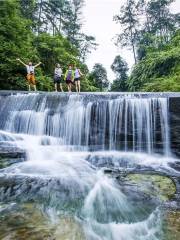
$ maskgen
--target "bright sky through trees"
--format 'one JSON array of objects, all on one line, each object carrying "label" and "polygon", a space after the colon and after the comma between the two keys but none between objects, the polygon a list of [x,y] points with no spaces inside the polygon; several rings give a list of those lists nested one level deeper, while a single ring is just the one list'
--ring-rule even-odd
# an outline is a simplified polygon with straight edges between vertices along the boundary
[{"label": "bright sky through trees", "polygon": [[[84,21],[85,19],[83,30],[84,28],[85,33],[96,36],[96,40],[99,45],[98,49],[91,54],[88,59],[87,63],[90,69],[90,71],[95,63],[102,63],[107,70],[109,79],[112,80],[114,79],[114,75],[111,70],[110,67],[116,55],[121,54],[125,58],[131,68],[134,62],[132,52],[124,49],[118,49],[114,44],[113,37],[120,32],[120,26],[113,21],[113,16],[118,13],[120,8],[126,0],[85,0],[86,5],[84,9]],[[180,12],[180,1],[176,0],[176,2],[172,4],[172,8],[173,12]]]}]

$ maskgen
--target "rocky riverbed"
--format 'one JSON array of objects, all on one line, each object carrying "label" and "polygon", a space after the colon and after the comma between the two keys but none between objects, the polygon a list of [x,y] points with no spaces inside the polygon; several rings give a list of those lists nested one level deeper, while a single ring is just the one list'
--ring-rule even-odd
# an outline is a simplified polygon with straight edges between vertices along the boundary
[{"label": "rocky riverbed", "polygon": [[179,240],[180,180],[179,147],[179,112],[177,105],[180,98],[179,94],[140,94],[110,94],[91,94],[83,93],[79,95],[74,94],[38,93],[28,93],[5,92],[0,95],[0,239],[4,240],[29,239],[65,240],[69,239],[108,240]]}]

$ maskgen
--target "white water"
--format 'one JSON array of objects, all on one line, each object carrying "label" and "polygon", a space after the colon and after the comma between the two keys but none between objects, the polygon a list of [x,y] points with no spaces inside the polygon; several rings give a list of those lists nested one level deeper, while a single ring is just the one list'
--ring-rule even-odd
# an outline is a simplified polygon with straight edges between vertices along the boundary
[{"label": "white water", "polygon": [[[132,204],[118,185],[115,179],[106,176],[102,169],[96,168],[101,161],[105,167],[126,168],[133,168],[138,165],[154,167],[156,170],[169,169],[168,162],[173,160],[170,156],[168,113],[168,100],[164,98],[154,99],[122,98],[99,102],[85,102],[83,97],[70,96],[67,102],[58,97],[55,103],[46,96],[42,97],[38,95],[21,95],[7,97],[2,103],[0,109],[0,127],[4,131],[0,131],[0,141],[25,150],[27,155],[27,161],[10,166],[0,172],[0,177],[21,177],[33,179],[31,189],[27,193],[26,182],[15,190],[14,195],[9,191],[4,192],[0,190],[1,200],[4,196],[10,201],[18,200],[25,201],[34,199],[37,203],[41,199],[48,205],[48,209],[53,209],[53,219],[57,217],[59,210],[70,211],[64,207],[66,202],[71,201],[72,208],[79,208],[74,214],[83,227],[86,238],[92,240],[159,240],[161,235],[161,220],[160,211],[154,208],[144,220],[136,214],[137,206]],[[157,141],[156,130],[159,121],[160,129],[159,137],[163,143],[161,147],[162,156],[155,155]],[[78,203],[78,207],[74,205],[73,201]],[[52,219],[52,211],[50,213]]]},{"label": "white water", "polygon": [[[170,155],[168,116],[168,99],[164,98],[141,98],[129,97],[103,101],[87,101],[86,97],[73,95],[67,99],[61,98],[43,96],[34,94],[25,95],[19,95],[6,97],[1,106],[0,111],[0,129],[16,133],[22,133],[34,135],[46,135],[58,137],[64,145],[71,145],[79,147],[84,146],[92,148],[112,150],[147,152],[150,153],[156,152],[157,149],[166,155]],[[162,141],[161,147],[157,144]],[[159,132],[157,136],[157,129]]]}]

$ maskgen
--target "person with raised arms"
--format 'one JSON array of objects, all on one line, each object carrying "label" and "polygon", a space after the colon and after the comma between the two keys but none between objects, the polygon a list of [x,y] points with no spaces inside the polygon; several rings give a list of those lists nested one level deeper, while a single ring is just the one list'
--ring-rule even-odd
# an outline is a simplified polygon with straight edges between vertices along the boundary
[{"label": "person with raised arms", "polygon": [[32,62],[30,62],[27,64],[26,64],[19,58],[16,60],[18,61],[26,67],[27,74],[27,78],[29,86],[29,91],[31,91],[31,85],[33,85],[34,89],[34,91],[37,91],[36,85],[35,74],[35,68],[36,68],[42,64],[40,61],[38,64],[37,64],[33,66]]}]

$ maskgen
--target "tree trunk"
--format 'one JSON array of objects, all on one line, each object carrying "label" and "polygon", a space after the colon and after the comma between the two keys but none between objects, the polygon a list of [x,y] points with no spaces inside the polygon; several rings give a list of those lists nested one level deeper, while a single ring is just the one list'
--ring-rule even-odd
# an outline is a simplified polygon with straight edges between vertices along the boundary
[{"label": "tree trunk", "polygon": [[37,29],[38,36],[40,31],[40,26],[41,18],[42,10],[43,0],[40,1],[39,10],[38,23],[38,31]]},{"label": "tree trunk", "polygon": [[131,40],[133,52],[135,64],[137,63],[136,55],[135,46],[133,38],[132,28],[130,31],[131,31]]},{"label": "tree trunk", "polygon": [[133,52],[135,64],[137,64],[137,60],[136,55],[134,43],[132,43]]}]

